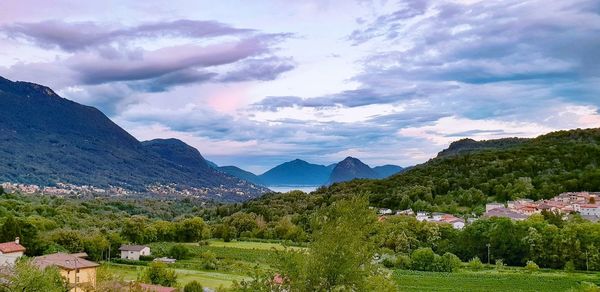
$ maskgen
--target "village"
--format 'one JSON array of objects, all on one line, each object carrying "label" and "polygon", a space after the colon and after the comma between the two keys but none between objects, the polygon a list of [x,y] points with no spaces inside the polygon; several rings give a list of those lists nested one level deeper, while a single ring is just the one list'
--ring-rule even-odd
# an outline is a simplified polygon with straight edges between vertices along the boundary
[{"label": "village", "polygon": [[[567,216],[575,212],[585,219],[594,222],[600,221],[600,202],[598,202],[600,193],[592,192],[565,192],[551,199],[535,201],[528,199],[521,199],[504,203],[499,203],[495,202],[486,204],[485,213],[481,216],[485,218],[500,217],[507,218],[517,221],[524,220],[535,214],[539,214],[543,211],[556,212]],[[388,216],[414,216],[419,221],[443,223],[451,224],[454,229],[462,229],[468,224],[475,221],[479,218],[475,216],[463,218],[450,214],[436,212],[430,213],[422,211],[415,212],[411,209],[394,211],[387,208],[380,208],[378,211],[380,221],[386,220]]]},{"label": "village", "polygon": [[[42,270],[48,267],[54,267],[58,269],[60,274],[68,286],[71,292],[76,292],[89,291],[97,286],[97,269],[101,264],[89,260],[85,252],[71,254],[67,253],[56,253],[33,257],[32,262],[34,266]],[[0,243],[0,275],[10,273],[12,268],[20,258],[24,256],[27,248],[20,243],[20,238],[16,238],[15,240],[10,242]],[[146,292],[173,292],[178,290],[175,288],[130,281],[126,283],[116,282],[110,284],[117,290],[122,291],[128,291],[128,288],[135,286]],[[119,250],[121,259],[128,260],[139,261],[141,257],[147,256],[151,256],[151,252],[150,247],[143,245],[122,245]],[[176,259],[166,258],[157,258],[153,261],[169,264],[175,263]],[[2,281],[2,277],[0,277],[0,282]]]}]

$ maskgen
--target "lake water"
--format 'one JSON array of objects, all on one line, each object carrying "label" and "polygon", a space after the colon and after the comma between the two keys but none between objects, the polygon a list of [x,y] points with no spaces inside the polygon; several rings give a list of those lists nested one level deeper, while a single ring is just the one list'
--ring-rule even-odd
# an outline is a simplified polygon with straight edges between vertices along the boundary
[{"label": "lake water", "polygon": [[298,190],[302,191],[306,193],[309,193],[316,190],[316,189],[321,186],[308,186],[305,185],[301,186],[268,186],[268,188],[276,192],[283,192],[281,193],[288,192],[294,190]]}]

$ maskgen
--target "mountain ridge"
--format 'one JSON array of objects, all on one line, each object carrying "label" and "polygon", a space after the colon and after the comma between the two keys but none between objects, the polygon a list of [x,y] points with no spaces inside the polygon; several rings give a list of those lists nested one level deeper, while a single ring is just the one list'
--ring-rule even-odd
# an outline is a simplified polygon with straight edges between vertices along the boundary
[{"label": "mountain ridge", "polygon": [[527,198],[535,200],[551,198],[562,192],[579,191],[600,191],[600,169],[600,128],[592,128],[551,132],[531,139],[524,139],[507,146],[504,140],[487,142],[487,146],[496,145],[475,151],[462,152],[455,155],[442,155],[385,179],[379,180],[357,180],[339,183],[317,190],[317,194],[337,195],[357,193],[369,193],[371,203],[376,206],[397,209],[435,210],[443,212],[473,211],[467,208],[483,208],[486,202],[492,200],[501,202],[521,198]]},{"label": "mountain ridge", "polygon": [[1,77],[0,82],[0,137],[0,162],[0,180],[8,182],[32,184],[43,186],[51,186],[60,182],[78,185],[91,185],[99,187],[119,187],[141,192],[147,191],[150,185],[161,184],[174,184],[179,188],[196,188],[200,196],[222,200],[242,200],[255,197],[267,191],[234,177],[218,176],[214,177],[204,169],[193,169],[188,165],[178,164],[163,158],[159,153],[150,150],[134,137],[116,124],[96,108],[79,104],[59,96],[49,87],[27,82],[14,82]]}]

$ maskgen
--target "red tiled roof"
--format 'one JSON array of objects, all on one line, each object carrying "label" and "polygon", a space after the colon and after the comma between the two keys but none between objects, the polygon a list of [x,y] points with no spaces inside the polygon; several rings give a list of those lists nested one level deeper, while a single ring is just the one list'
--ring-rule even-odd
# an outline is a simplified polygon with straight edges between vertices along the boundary
[{"label": "red tiled roof", "polygon": [[20,252],[24,252],[26,249],[25,247],[13,241],[13,242],[0,243],[0,252],[4,253],[4,254]]},{"label": "red tiled roof", "polygon": [[583,204],[579,207],[584,208],[596,208],[600,207],[600,205],[592,204]]}]

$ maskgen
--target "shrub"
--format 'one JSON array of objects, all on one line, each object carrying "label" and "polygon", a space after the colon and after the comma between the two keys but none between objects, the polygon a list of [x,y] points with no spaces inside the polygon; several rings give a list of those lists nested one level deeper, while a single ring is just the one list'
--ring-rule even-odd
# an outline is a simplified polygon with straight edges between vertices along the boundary
[{"label": "shrub", "polygon": [[205,251],[200,254],[202,261],[203,268],[209,270],[216,270],[217,268],[218,261],[215,253],[211,251]]},{"label": "shrub", "polygon": [[535,272],[539,270],[539,267],[534,261],[530,260],[528,261],[527,262],[526,267],[525,267],[528,272]]},{"label": "shrub", "polygon": [[390,268],[396,267],[397,259],[394,255],[387,254],[383,254],[381,257],[381,262],[385,267]]},{"label": "shrub", "polygon": [[504,269],[505,267],[505,265],[502,259],[497,259],[495,263],[496,269],[497,270],[499,271]]},{"label": "shrub", "polygon": [[407,255],[400,255],[396,257],[396,267],[400,269],[411,269],[412,263],[411,258]]},{"label": "shrub", "polygon": [[183,292],[202,292],[204,291],[202,285],[198,282],[194,280],[195,281],[190,282],[184,286]]},{"label": "shrub", "polygon": [[153,262],[150,263],[148,268],[144,270],[139,279],[141,282],[170,287],[174,286],[177,282],[177,275],[174,270],[166,268],[166,265],[163,263]]},{"label": "shrub", "polygon": [[447,252],[444,255],[438,258],[437,268],[436,270],[440,272],[452,272],[458,270],[460,267],[462,262],[461,261],[457,256],[451,253]]},{"label": "shrub", "polygon": [[564,268],[565,271],[570,273],[575,271],[575,266],[573,261],[571,260],[570,260],[565,263]]},{"label": "shrub", "polygon": [[152,261],[156,258],[153,256],[142,256],[142,254],[139,258],[140,261]]},{"label": "shrub", "polygon": [[412,264],[411,265],[412,269],[422,271],[433,271],[436,255],[431,248],[420,248],[413,252],[411,256],[411,260]]},{"label": "shrub", "polygon": [[484,268],[484,266],[480,259],[477,257],[473,257],[468,263],[468,267],[471,269],[476,270],[480,270]]},{"label": "shrub", "polygon": [[114,258],[116,259],[111,259],[111,262],[114,263],[130,265],[145,266],[149,265],[148,264],[148,262],[144,261],[139,261],[124,259],[118,258]]},{"label": "shrub", "polygon": [[180,244],[174,244],[169,250],[169,256],[178,260],[187,259],[190,255],[190,251],[188,247],[184,245]]}]

